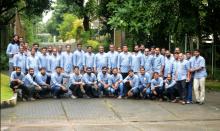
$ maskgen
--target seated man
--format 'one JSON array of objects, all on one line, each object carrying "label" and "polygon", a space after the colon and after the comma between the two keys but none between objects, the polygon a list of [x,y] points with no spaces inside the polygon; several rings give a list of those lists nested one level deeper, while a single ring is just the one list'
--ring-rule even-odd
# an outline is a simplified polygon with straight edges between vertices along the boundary
[{"label": "seated man", "polygon": [[33,98],[35,94],[36,98],[38,94],[42,89],[34,80],[34,70],[33,68],[29,68],[28,73],[24,78],[23,80],[24,84],[24,85],[29,91],[28,99],[31,100],[36,100]]},{"label": "seated man", "polygon": [[122,75],[118,73],[118,69],[117,68],[113,68],[112,71],[113,74],[110,76],[110,83],[109,81],[110,89],[110,93],[118,95],[118,99],[121,99],[124,95],[124,91],[123,80]]},{"label": "seated man", "polygon": [[126,92],[127,92],[128,97],[129,97],[135,96],[136,98],[136,95],[139,91],[138,84],[139,86],[139,81],[138,76],[134,74],[133,70],[129,70],[128,72],[128,76],[123,80]]},{"label": "seated man", "polygon": [[40,84],[40,86],[42,89],[39,93],[41,97],[42,97],[50,93],[51,89],[51,87],[48,82],[49,77],[46,73],[46,68],[45,67],[41,67],[40,72],[36,75],[35,80],[35,81],[39,86]]},{"label": "seated man", "polygon": [[51,79],[51,83],[52,91],[54,95],[55,100],[57,98],[61,98],[61,94],[62,96],[63,94],[68,92],[68,90],[63,84],[63,78],[69,78],[69,76],[64,74],[65,73],[61,73],[62,71],[62,69],[59,65],[58,67],[57,65],[56,70],[53,74],[52,72]]},{"label": "seated man", "polygon": [[88,67],[85,74],[83,76],[83,83],[85,83],[84,87],[86,91],[86,94],[90,97],[94,97],[98,98],[99,96],[99,89],[97,84],[97,80],[95,75],[96,74],[92,73],[92,68]]},{"label": "seated man", "polygon": [[72,92],[72,96],[70,97],[74,99],[78,97],[80,98],[84,97],[83,96],[88,98],[86,94],[85,93],[84,86],[83,88],[84,84],[82,81],[82,74],[81,76],[79,68],[80,67],[76,66],[74,68],[74,73],[70,74],[70,78],[69,82],[70,80],[70,86],[69,88]]},{"label": "seated man", "polygon": [[145,72],[145,68],[143,67],[141,67],[140,70],[140,74],[138,75],[139,81],[139,92],[137,92],[138,94],[136,95],[139,95],[140,93],[141,97],[145,97],[145,95],[148,96],[145,94],[148,94],[150,87],[151,77],[149,73],[147,72]]},{"label": "seated man", "polygon": [[174,94],[176,81],[172,79],[171,74],[168,74],[166,79],[164,80],[164,84],[167,97],[168,97],[169,101],[171,101],[175,99]]},{"label": "seated man", "polygon": [[154,72],[153,77],[153,79],[151,81],[151,90],[154,96],[158,97],[160,102],[161,101],[164,99],[162,99],[163,87],[163,78],[161,77],[159,77],[159,73],[158,72]]},{"label": "seated man", "polygon": [[14,70],[11,74],[10,81],[10,89],[11,87],[13,91],[16,92],[16,89],[21,89],[22,93],[21,93],[23,101],[26,101],[28,97],[27,98],[28,93],[28,89],[23,85],[23,81],[22,81],[25,76],[23,72],[21,72],[21,67],[16,67],[15,72]]},{"label": "seated man", "polygon": [[102,72],[99,72],[97,76],[98,84],[99,89],[101,93],[102,96],[103,94],[108,96],[109,94],[109,88],[110,90],[109,86],[110,88],[109,82],[110,78],[109,80],[110,76],[107,72],[107,67],[105,66],[102,67]]}]

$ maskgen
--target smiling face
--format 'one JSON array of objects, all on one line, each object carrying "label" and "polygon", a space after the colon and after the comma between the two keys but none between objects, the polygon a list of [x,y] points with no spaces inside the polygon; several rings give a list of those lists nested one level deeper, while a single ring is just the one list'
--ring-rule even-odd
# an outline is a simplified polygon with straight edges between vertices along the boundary
[{"label": "smiling face", "polygon": [[103,46],[99,46],[99,52],[102,53],[104,52],[104,47]]}]

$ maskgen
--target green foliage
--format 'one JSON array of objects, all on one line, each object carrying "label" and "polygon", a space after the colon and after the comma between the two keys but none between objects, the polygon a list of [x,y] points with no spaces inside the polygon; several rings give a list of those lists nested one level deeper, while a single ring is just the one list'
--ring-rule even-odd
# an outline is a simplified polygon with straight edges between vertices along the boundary
[{"label": "green foliage", "polygon": [[87,45],[88,46],[92,46],[94,51],[97,52],[98,50],[98,48],[100,44],[98,41],[94,40],[87,40],[86,46]]},{"label": "green foliage", "polygon": [[1,83],[0,81],[1,85],[1,101],[10,99],[13,95],[13,91],[12,90],[9,86],[9,76],[6,75],[1,73],[0,76],[1,74]]},{"label": "green foliage", "polygon": [[1,67],[0,65],[1,69],[0,70],[8,70],[8,58],[5,52],[6,51],[1,51],[0,55],[1,59],[0,63]]}]

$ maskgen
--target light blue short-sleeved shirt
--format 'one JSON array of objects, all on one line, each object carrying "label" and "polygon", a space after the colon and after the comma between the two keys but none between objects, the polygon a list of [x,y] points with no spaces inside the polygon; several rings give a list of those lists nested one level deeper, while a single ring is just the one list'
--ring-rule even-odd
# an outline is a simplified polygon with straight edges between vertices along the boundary
[{"label": "light blue short-sleeved shirt", "polygon": [[159,55],[155,55],[154,57],[153,70],[155,72],[156,72],[160,73],[162,65],[163,67],[164,65],[164,56],[160,54]]},{"label": "light blue short-sleeved shirt", "polygon": [[134,72],[138,73],[136,72],[139,72],[140,67],[143,66],[144,66],[144,58],[142,54],[140,53],[133,53],[131,56],[131,68]]},{"label": "light blue short-sleeved shirt", "polygon": [[108,65],[110,69],[115,68],[118,66],[118,54],[119,56],[118,52],[114,51],[114,52],[109,51],[108,54]]},{"label": "light blue short-sleeved shirt", "polygon": [[26,65],[27,57],[24,53],[20,54],[22,53],[19,53],[15,55],[13,59],[14,63],[13,67],[14,66],[15,67],[20,67],[22,72],[25,73],[26,71]]},{"label": "light blue short-sleeved shirt", "polygon": [[192,59],[192,68],[196,68],[203,67],[202,69],[194,72],[194,78],[200,78],[207,77],[207,75],[205,63],[205,59],[201,56],[197,57],[194,56]]},{"label": "light blue short-sleeved shirt", "polygon": [[118,65],[118,69],[119,67],[122,73],[126,73],[130,70],[131,64],[131,55],[128,51],[127,53],[123,52],[119,54]]},{"label": "light blue short-sleeved shirt", "polygon": [[184,80],[187,78],[187,74],[189,69],[189,65],[187,60],[182,60],[184,61],[178,61],[176,71],[176,75],[175,75],[177,79],[176,78],[177,81]]},{"label": "light blue short-sleeved shirt", "polygon": [[94,66],[98,72],[100,72],[103,66],[104,68],[104,66],[108,67],[108,57],[107,53],[103,53],[105,52],[101,53],[97,53],[95,56],[94,61]]}]

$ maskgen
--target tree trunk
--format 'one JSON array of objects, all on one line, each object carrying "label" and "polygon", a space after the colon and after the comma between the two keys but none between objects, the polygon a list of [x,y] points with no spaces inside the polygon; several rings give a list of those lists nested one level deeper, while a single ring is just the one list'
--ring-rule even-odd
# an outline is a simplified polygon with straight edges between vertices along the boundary
[{"label": "tree trunk", "polygon": [[87,31],[90,29],[89,24],[89,17],[85,15],[84,18],[83,22],[84,30]]}]

